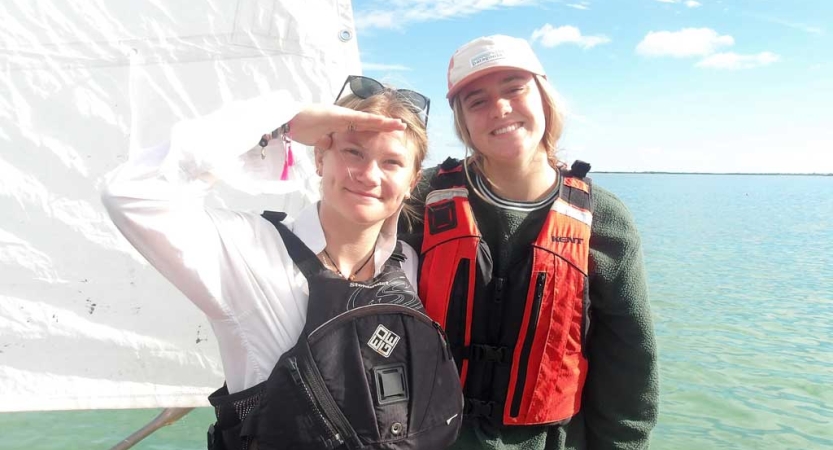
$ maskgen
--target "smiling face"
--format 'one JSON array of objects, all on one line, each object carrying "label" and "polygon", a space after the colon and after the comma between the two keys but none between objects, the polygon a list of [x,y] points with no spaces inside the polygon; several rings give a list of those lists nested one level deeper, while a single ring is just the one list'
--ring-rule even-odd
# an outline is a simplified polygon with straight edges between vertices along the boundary
[{"label": "smiling face", "polygon": [[382,222],[398,212],[406,195],[411,191],[417,180],[416,149],[403,131],[381,133],[373,132],[346,132],[333,134],[333,146],[328,150],[316,150],[316,163],[321,169],[322,200],[320,214],[333,217],[339,221],[365,226],[371,226]]},{"label": "smiling face", "polygon": [[485,157],[490,163],[511,165],[528,164],[541,152],[546,152],[541,144],[545,129],[545,117],[541,94],[532,74],[523,70],[507,69],[490,73],[474,80],[465,86],[458,95],[460,101],[464,125],[468,131],[473,147]]}]

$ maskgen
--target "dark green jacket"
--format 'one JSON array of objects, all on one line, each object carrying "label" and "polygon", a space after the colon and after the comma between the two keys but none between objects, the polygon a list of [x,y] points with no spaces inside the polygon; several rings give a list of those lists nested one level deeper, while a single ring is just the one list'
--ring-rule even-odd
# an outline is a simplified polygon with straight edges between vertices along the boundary
[{"label": "dark green jacket", "polygon": [[[650,433],[657,420],[659,394],[656,349],[640,240],[632,216],[623,203],[608,191],[593,184],[592,191],[593,220],[590,243],[590,275],[591,321],[588,348],[589,369],[580,413],[565,426],[533,427],[502,427],[496,430],[482,423],[466,423],[454,449],[495,449],[532,450],[581,449],[643,449],[648,447]],[[475,216],[495,259],[496,270],[501,266],[499,258],[506,258],[516,250],[508,247],[517,246],[519,251],[525,251],[542,226],[546,211],[521,218],[512,217],[513,213],[490,206],[472,194],[470,198]],[[424,174],[411,202],[421,218],[424,199],[430,190],[429,181],[437,169],[428,169]],[[400,237],[407,241],[419,252],[421,245],[421,224],[417,224],[413,234],[400,233]],[[517,221],[517,223],[498,227],[503,230],[511,229],[512,233],[487,232],[482,225]],[[495,252],[495,247],[502,245],[503,249]]]}]

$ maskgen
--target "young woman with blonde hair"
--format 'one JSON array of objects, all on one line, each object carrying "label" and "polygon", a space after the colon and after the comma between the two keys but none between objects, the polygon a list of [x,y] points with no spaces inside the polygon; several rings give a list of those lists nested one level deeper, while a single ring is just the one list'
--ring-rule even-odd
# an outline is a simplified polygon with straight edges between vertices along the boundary
[{"label": "young woman with blonde hair", "polygon": [[[403,203],[418,181],[427,146],[428,99],[417,92],[392,88],[367,77],[349,76],[335,105],[298,106],[283,94],[271,94],[174,127],[170,143],[147,150],[121,167],[109,181],[102,198],[114,223],[139,252],[208,316],[219,345],[227,384],[209,397],[219,419],[208,434],[210,450],[367,448],[443,448],[457,437],[462,403],[457,376],[441,331],[425,315],[415,291],[417,259],[416,251],[397,239],[396,229]],[[315,170],[321,181],[321,199],[290,220],[276,212],[250,213],[207,207],[203,200],[216,179],[286,178],[293,142],[314,146]],[[285,124],[258,140],[259,132],[282,120]]]},{"label": "young woman with blonde hair", "polygon": [[526,41],[508,36],[486,36],[463,45],[452,56],[448,71],[448,99],[454,112],[456,130],[468,152],[463,161],[449,159],[435,169],[426,170],[412,202],[423,209],[424,229],[408,239],[421,253],[419,292],[429,315],[445,327],[461,377],[465,394],[464,429],[454,448],[465,449],[633,449],[646,448],[657,415],[658,385],[655,344],[639,236],[629,211],[612,193],[592,184],[586,175],[590,165],[578,162],[568,169],[555,153],[562,129],[562,112],[540,62]]}]

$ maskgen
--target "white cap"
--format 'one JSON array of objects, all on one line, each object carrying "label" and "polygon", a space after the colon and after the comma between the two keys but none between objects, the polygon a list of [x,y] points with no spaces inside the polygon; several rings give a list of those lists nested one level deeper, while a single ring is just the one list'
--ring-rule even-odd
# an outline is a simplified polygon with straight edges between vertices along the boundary
[{"label": "white cap", "polygon": [[447,97],[449,101],[467,84],[475,79],[495,71],[503,69],[520,69],[542,76],[546,76],[543,67],[527,41],[523,39],[500,35],[492,35],[478,38],[458,48],[451,58],[449,65],[447,77],[448,81],[448,90]]}]

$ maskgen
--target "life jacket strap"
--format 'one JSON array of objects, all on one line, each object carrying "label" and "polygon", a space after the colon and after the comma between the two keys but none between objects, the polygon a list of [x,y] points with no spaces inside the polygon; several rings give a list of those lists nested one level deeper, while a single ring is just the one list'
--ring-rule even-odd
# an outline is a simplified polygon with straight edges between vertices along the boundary
[{"label": "life jacket strap", "polygon": [[219,438],[219,433],[215,429],[215,424],[210,424],[207,434],[207,450],[224,450],[223,442]]},{"label": "life jacket strap", "polygon": [[401,268],[401,263],[407,260],[407,256],[406,256],[402,247],[402,241],[397,241],[395,247],[388,260],[385,264],[391,264],[391,263],[399,265]]},{"label": "life jacket strap", "polygon": [[[465,396],[464,401],[464,405],[463,414],[468,418],[484,418],[492,420],[496,418],[500,419],[501,412],[499,405],[493,401],[484,401]],[[501,423],[497,421],[493,423]]]},{"label": "life jacket strap", "polygon": [[323,269],[323,265],[315,254],[291,231],[281,221],[287,216],[284,212],[265,211],[260,215],[273,224],[277,229],[282,238],[288,254],[298,268],[308,280],[312,278],[318,272]]},{"label": "life jacket strap", "polygon": [[510,363],[512,355],[512,349],[505,346],[495,346],[479,344],[473,344],[463,348],[462,357],[471,361],[497,363],[502,365]]},{"label": "life jacket strap", "polygon": [[576,160],[571,166],[568,175],[581,179],[584,179],[587,175],[591,168],[591,165],[588,163],[580,160]]}]

